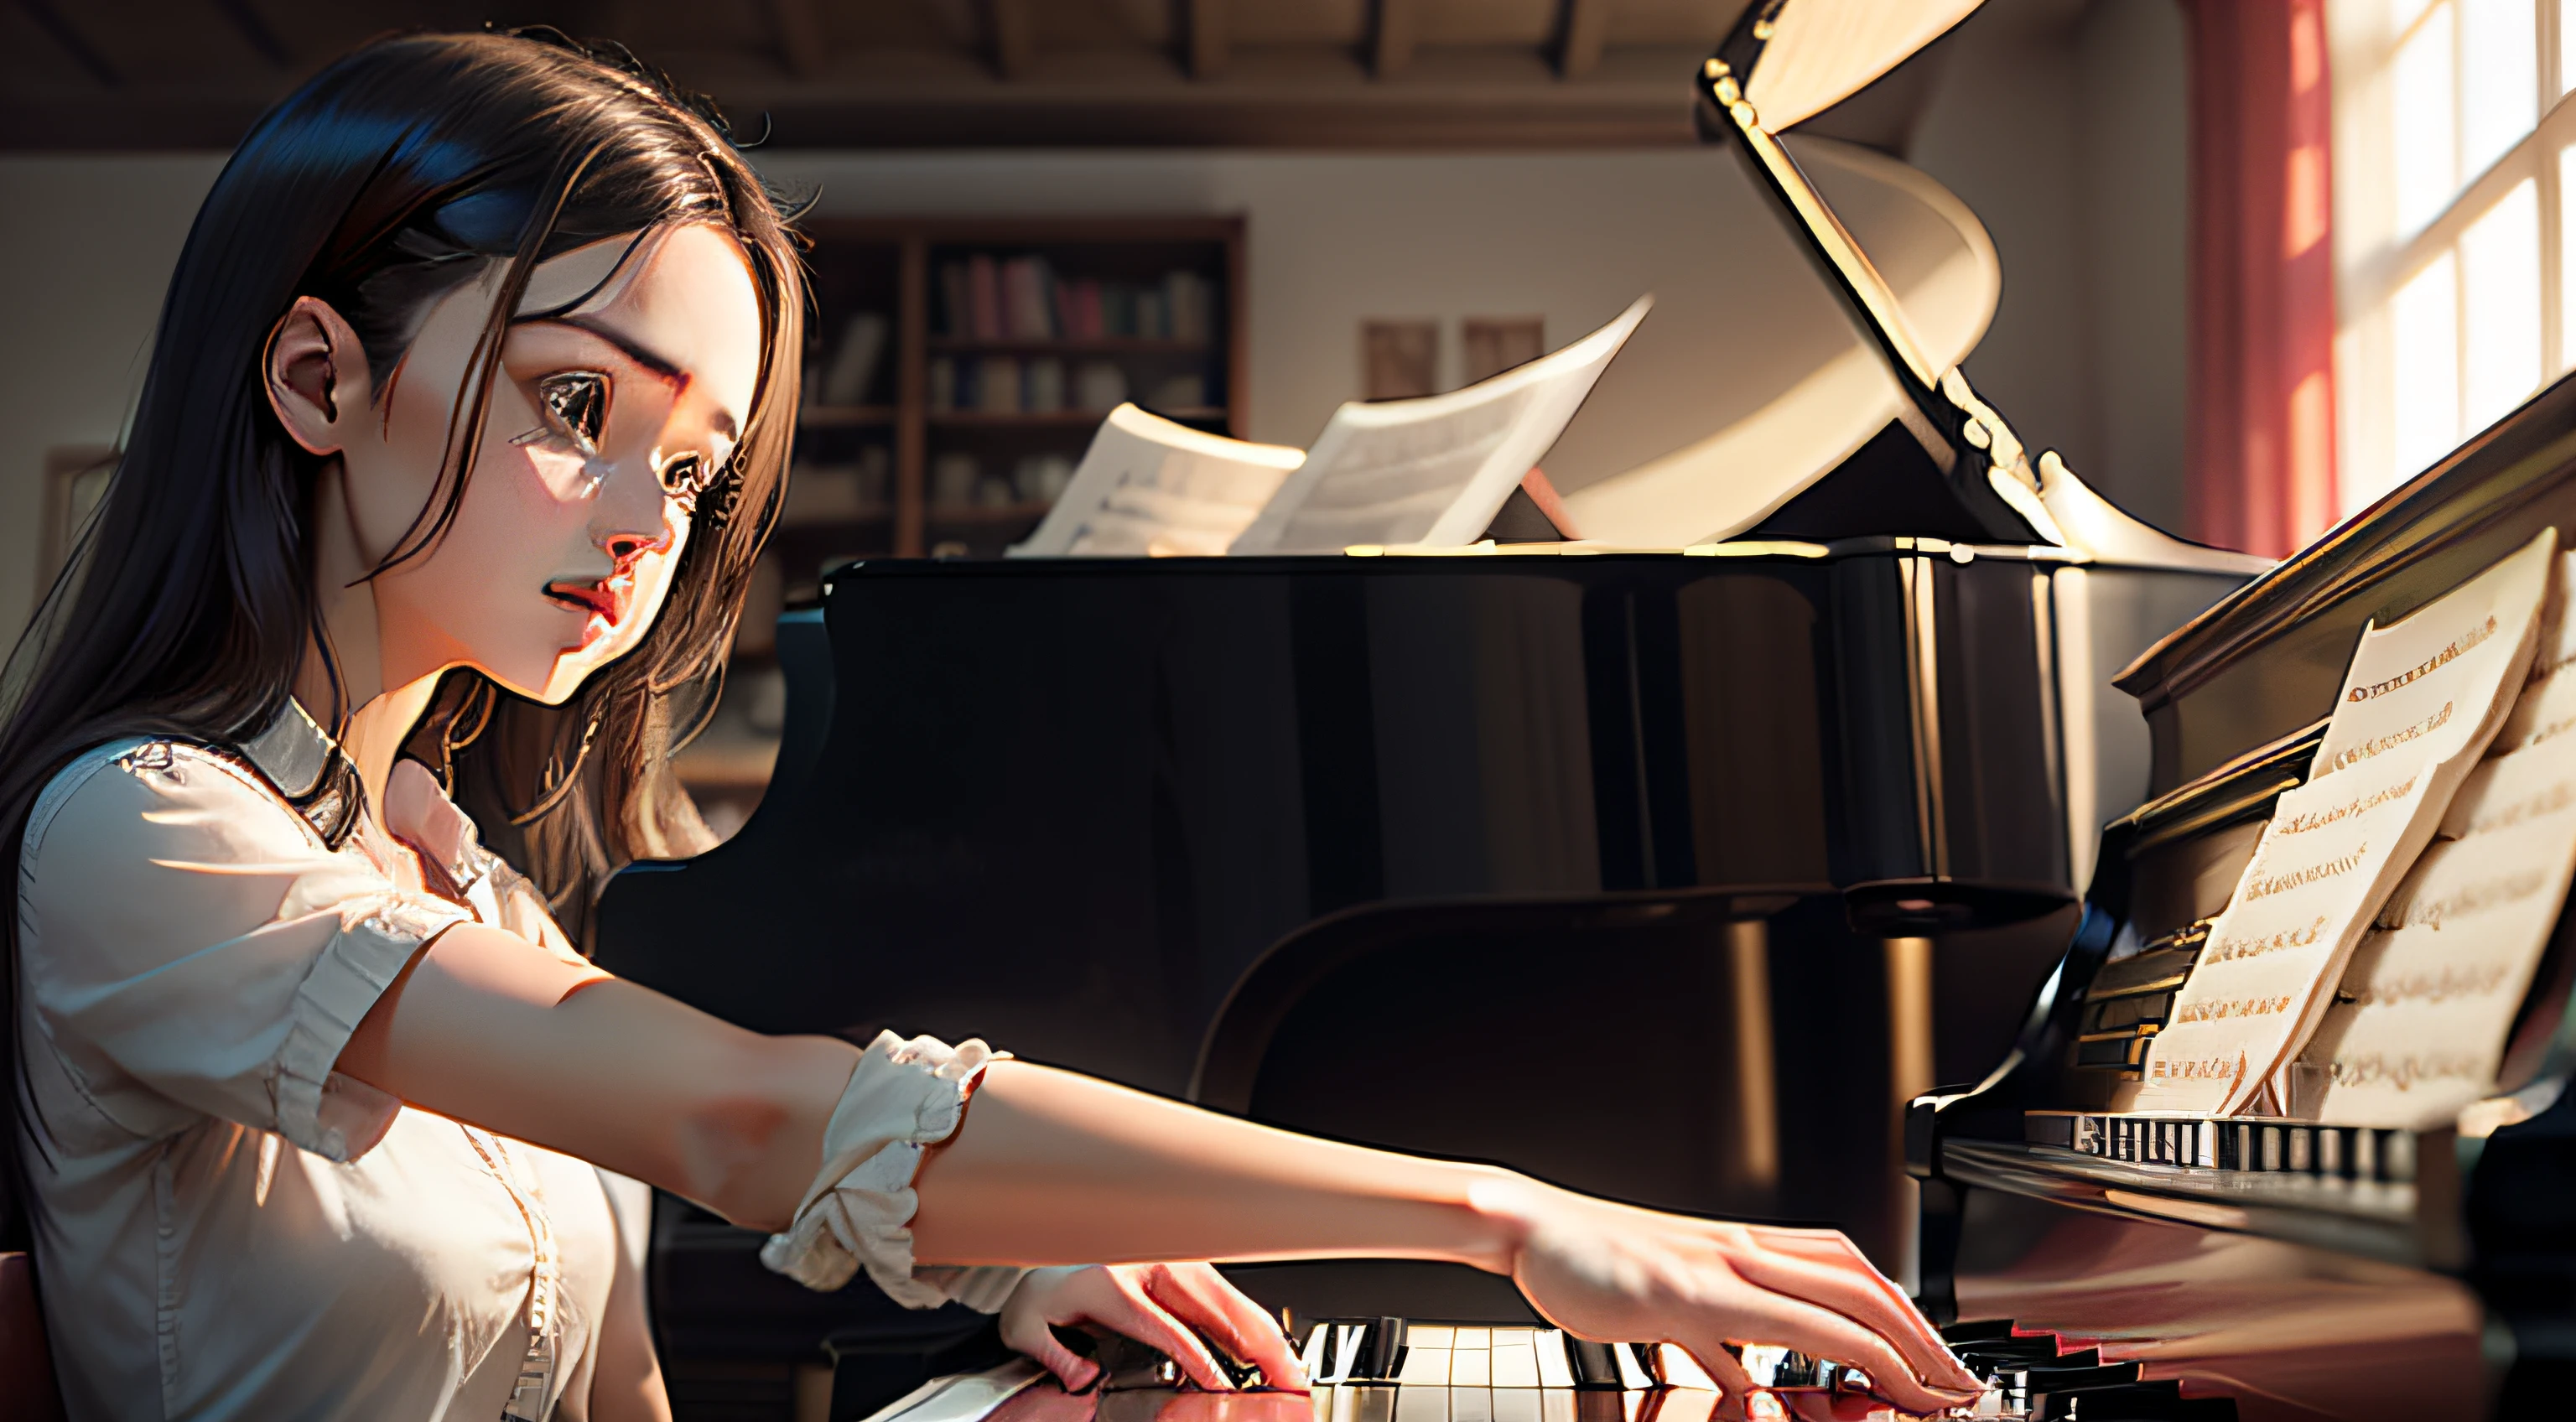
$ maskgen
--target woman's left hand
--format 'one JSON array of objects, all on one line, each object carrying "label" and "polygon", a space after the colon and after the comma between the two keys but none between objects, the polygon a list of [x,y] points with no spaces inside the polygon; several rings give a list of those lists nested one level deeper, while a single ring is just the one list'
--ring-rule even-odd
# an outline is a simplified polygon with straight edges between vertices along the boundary
[{"label": "woman's left hand", "polygon": [[1228,1391],[1232,1385],[1198,1338],[1203,1333],[1238,1360],[1256,1366],[1274,1386],[1303,1387],[1307,1382],[1291,1347],[1274,1320],[1206,1263],[1065,1266],[1034,1269],[1023,1279],[999,1315],[1001,1341],[1050,1370],[1069,1392],[1089,1385],[1098,1375],[1100,1365],[1073,1352],[1054,1336],[1050,1326],[1088,1324],[1108,1329],[1166,1353],[1197,1386]]}]

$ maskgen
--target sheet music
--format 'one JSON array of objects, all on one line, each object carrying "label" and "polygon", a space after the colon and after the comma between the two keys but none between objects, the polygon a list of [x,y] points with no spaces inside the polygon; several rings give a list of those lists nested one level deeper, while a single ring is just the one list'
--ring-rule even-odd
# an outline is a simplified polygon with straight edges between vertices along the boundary
[{"label": "sheet music", "polygon": [[2469,582],[2393,626],[2366,628],[2306,784],[2285,793],[2150,1051],[2143,1078],[2127,1107],[2230,1115],[2250,1108],[2314,1031],[2351,954],[2373,917],[2434,834],[2456,790],[2493,737],[2532,659],[2555,548],[2554,528]]},{"label": "sheet music", "polygon": [[2576,554],[2559,558],[2541,652],[2504,726],[2445,813],[2438,838],[2401,885],[2355,952],[2302,1063],[2320,1084],[2315,1114],[2328,1123],[2417,1128],[2447,1124],[2466,1104],[2492,1093],[2511,1026],[2554,931],[2576,869],[2576,663],[2576,632],[2565,612],[2576,583]]},{"label": "sheet music", "polygon": [[1481,537],[1513,489],[1556,441],[1607,365],[1652,305],[1643,296],[1609,324],[1560,350],[1462,390],[1420,399],[1344,404],[1336,411],[1300,466],[1228,551],[1237,554],[1336,552],[1354,545],[1464,546]]},{"label": "sheet music", "polygon": [[1295,448],[1246,442],[1201,432],[1149,413],[1130,403],[1117,406],[1104,420],[1067,487],[1030,538],[1008,549],[1008,556],[1217,556],[1246,528],[1306,455]]}]

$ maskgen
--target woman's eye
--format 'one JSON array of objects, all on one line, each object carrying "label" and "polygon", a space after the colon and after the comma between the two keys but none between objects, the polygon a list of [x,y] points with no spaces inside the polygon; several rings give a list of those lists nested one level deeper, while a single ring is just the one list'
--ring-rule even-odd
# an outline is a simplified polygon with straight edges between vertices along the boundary
[{"label": "woman's eye", "polygon": [[704,457],[696,453],[681,453],[662,464],[658,472],[659,483],[666,495],[693,511],[696,500],[714,481]]},{"label": "woman's eye", "polygon": [[538,403],[547,428],[521,437],[516,443],[525,443],[548,432],[566,439],[585,456],[595,456],[608,411],[611,378],[601,372],[578,370],[553,373],[542,377],[535,383]]}]

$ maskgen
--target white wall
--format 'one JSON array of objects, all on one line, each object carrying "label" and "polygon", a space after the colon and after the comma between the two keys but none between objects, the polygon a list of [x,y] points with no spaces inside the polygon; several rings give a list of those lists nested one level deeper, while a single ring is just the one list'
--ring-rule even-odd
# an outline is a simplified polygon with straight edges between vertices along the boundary
[{"label": "white wall", "polygon": [[44,453],[57,445],[114,445],[137,393],[162,293],[196,208],[222,164],[221,155],[111,157],[0,156],[0,628],[11,638],[33,609],[41,535]]},{"label": "white wall", "polygon": [[[1658,304],[1545,465],[1561,487],[1573,489],[1689,443],[1779,393],[1796,376],[1851,339],[1832,303],[1727,150],[1668,150],[1510,155],[1154,152],[778,155],[762,160],[770,175],[817,190],[821,214],[1244,214],[1248,224],[1250,439],[1305,446],[1339,403],[1361,394],[1359,324],[1368,317],[1441,317],[1449,383],[1456,383],[1458,317],[1543,314],[1551,347],[1581,336],[1648,291]],[[1711,371],[1750,368],[1751,378],[1712,380]],[[1746,345],[1760,344],[1770,358],[1747,361]]]},{"label": "white wall", "polygon": [[1964,367],[1970,379],[2033,446],[2058,449],[2089,482],[2141,518],[2180,530],[2185,439],[2187,86],[2183,16],[2171,0],[1991,0],[1944,45],[1939,74],[1906,156],[1976,209],[1995,241],[2004,274],[2004,294],[1986,341]]}]

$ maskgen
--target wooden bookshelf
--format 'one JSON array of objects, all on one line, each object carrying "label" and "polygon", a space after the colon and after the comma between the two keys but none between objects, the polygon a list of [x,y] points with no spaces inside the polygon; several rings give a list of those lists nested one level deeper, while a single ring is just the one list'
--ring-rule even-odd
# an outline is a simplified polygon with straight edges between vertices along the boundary
[{"label": "wooden bookshelf", "polygon": [[[1239,435],[1244,405],[1243,224],[1239,218],[899,218],[811,223],[816,310],[807,351],[808,372],[827,371],[853,315],[873,311],[890,319],[883,353],[857,404],[808,404],[799,419],[799,472],[842,468],[870,443],[886,448],[884,490],[861,487],[858,513],[845,498],[823,515],[793,493],[777,547],[782,559],[826,545],[823,556],[956,554],[994,556],[1032,530],[1049,506],[1013,476],[1041,455],[1077,462],[1106,408],[1077,408],[1079,365],[1104,363],[1117,371],[1129,400],[1199,428]],[[980,258],[996,265],[1030,257],[1044,263],[1057,290],[1084,284],[1150,301],[1174,271],[1205,283],[1204,331],[1186,334],[1082,331],[976,330],[972,312],[954,311],[952,268]],[[988,408],[982,399],[934,405],[933,362],[954,374],[996,357],[1018,371],[1038,361],[1058,361],[1058,409]],[[1012,484],[1012,498],[940,505],[934,470],[944,455],[975,460],[977,489],[994,478]],[[1155,387],[1176,380],[1202,391],[1201,400],[1159,404]],[[782,569],[790,594],[810,584],[821,568],[801,563]]]},{"label": "wooden bookshelf", "polygon": [[[1029,460],[1055,460],[1058,474],[1077,464],[1106,408],[990,409],[955,401],[954,381],[967,364],[1056,362],[1060,406],[1078,405],[1080,368],[1108,364],[1137,404],[1200,429],[1240,436],[1245,406],[1244,225],[1237,218],[919,218],[816,221],[808,225],[813,297],[794,471],[731,662],[725,702],[701,739],[674,763],[712,823],[728,833],[759,801],[775,751],[781,690],[769,631],[781,606],[811,596],[825,567],[856,557],[995,556],[1033,531],[1050,506],[1012,478]],[[942,268],[980,256],[992,264],[1039,257],[1058,284],[1090,283],[1105,325],[1113,287],[1127,300],[1167,287],[1175,270],[1204,283],[1204,331],[975,330],[971,313],[952,313]],[[853,317],[870,311],[885,318],[881,350],[860,389],[823,390]],[[1194,378],[1196,398],[1163,404],[1154,399],[1157,384]],[[947,368],[952,408],[933,408],[933,362]],[[974,462],[972,479],[937,478],[943,457]]]}]

